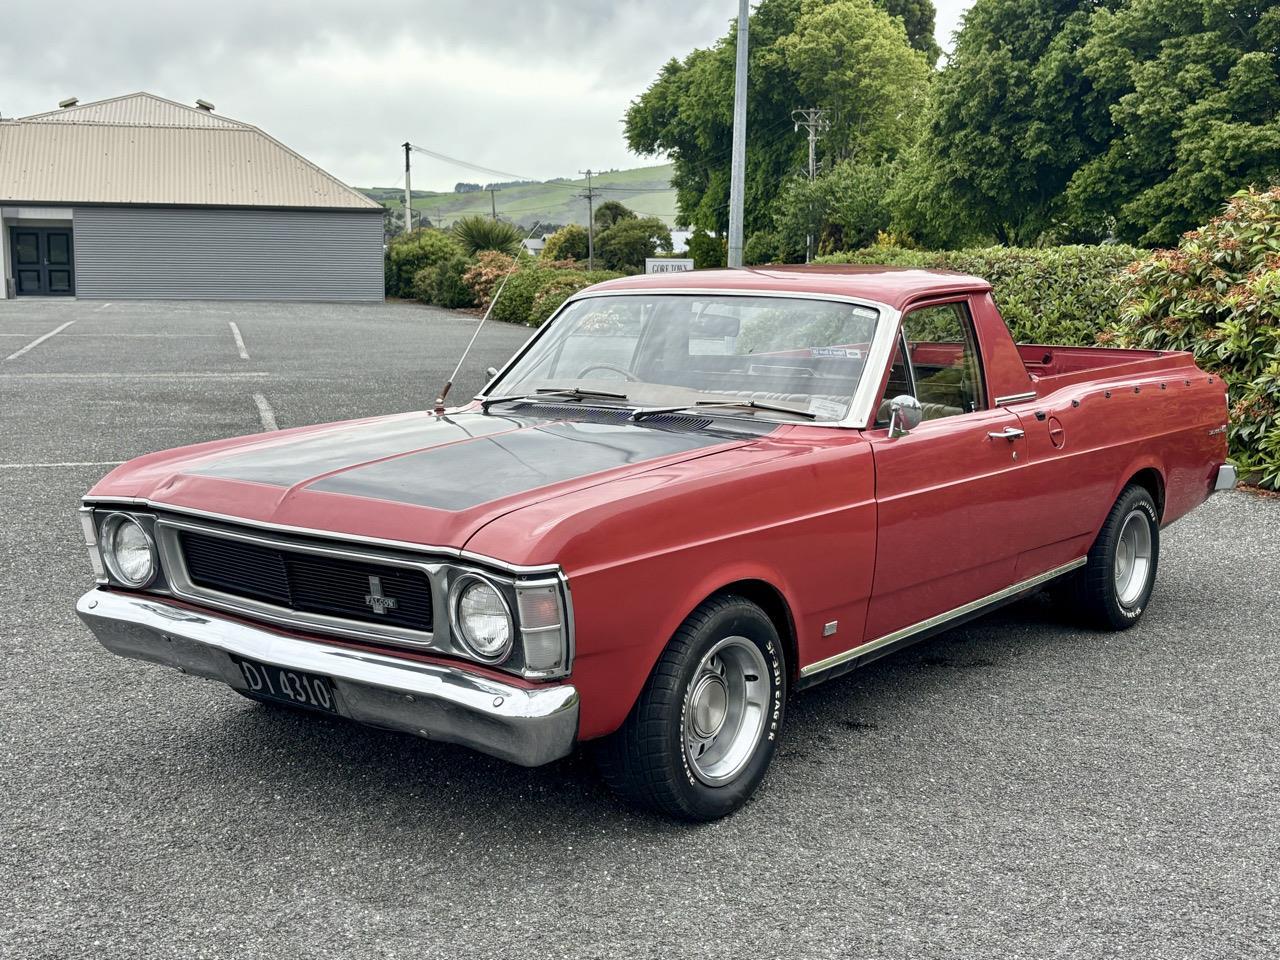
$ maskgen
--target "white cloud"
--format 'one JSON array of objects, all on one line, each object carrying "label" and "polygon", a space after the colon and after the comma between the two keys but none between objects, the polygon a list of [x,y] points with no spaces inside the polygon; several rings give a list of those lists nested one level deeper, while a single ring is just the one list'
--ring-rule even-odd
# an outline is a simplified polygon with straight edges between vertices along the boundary
[{"label": "white cloud", "polygon": [[[48,37],[48,10],[36,4],[8,4],[0,31],[0,114],[14,117],[51,109],[64,97],[77,96],[84,102],[144,90],[187,103],[204,97],[227,115],[253,123],[351,184],[392,186],[403,172],[400,145],[405,139],[493,168],[544,178],[650,162],[627,152],[620,123],[629,101],[646,87],[666,60],[717,40],[737,11],[735,0],[655,0],[624,4],[594,0],[430,0],[222,0],[215,4],[176,4],[166,0],[66,0],[58,6],[56,39],[32,43],[32,37]],[[415,186],[449,189],[455,181],[485,178],[420,156],[415,161]],[[938,37],[944,47],[969,0],[938,0]]]}]

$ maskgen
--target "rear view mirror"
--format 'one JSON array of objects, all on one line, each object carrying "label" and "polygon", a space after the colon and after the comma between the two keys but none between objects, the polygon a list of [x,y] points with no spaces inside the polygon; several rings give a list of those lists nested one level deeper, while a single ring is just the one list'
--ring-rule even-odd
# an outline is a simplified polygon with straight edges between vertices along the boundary
[{"label": "rear view mirror", "polygon": [[732,338],[737,337],[740,332],[741,323],[739,319],[731,316],[703,314],[692,319],[690,326],[690,339],[709,339]]},{"label": "rear view mirror", "polygon": [[896,397],[891,401],[890,408],[891,413],[889,429],[889,438],[897,438],[905,435],[919,426],[923,418],[922,408],[918,400],[910,395],[904,394]]}]

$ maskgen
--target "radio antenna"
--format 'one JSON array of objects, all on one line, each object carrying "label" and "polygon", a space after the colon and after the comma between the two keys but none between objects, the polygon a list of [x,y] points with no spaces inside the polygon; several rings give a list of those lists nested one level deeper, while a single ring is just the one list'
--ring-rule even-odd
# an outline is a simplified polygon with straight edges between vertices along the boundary
[{"label": "radio antenna", "polygon": [[[520,264],[520,256],[526,252],[523,242],[510,268],[504,276],[471,338],[453,371],[437,398],[434,413],[438,416],[445,412],[445,402],[457,376],[476,341],[482,328],[492,312],[508,281]],[[538,220],[525,239],[530,240],[541,224]]]}]

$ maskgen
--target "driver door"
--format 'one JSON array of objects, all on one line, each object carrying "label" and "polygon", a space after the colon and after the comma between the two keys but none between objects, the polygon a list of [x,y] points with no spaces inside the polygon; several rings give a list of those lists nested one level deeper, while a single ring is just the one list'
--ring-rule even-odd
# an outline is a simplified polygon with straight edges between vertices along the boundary
[{"label": "driver door", "polygon": [[[919,306],[904,317],[897,353],[876,429],[867,431],[875,462],[878,529],[875,573],[865,638],[872,641],[923,622],[1011,585],[1021,544],[1020,525],[1035,522],[1024,490],[1027,445],[1016,414],[989,405],[981,357],[968,304],[962,300]],[[913,394],[923,407],[924,421],[907,435],[891,439],[888,428],[888,400],[903,391]]]}]

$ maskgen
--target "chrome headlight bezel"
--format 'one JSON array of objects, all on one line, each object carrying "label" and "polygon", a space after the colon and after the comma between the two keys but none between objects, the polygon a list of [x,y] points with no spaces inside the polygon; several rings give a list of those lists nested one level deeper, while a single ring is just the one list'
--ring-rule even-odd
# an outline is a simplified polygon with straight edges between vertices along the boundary
[{"label": "chrome headlight bezel", "polygon": [[[144,589],[155,581],[159,572],[159,558],[155,541],[149,530],[136,516],[122,512],[113,512],[103,517],[98,534],[98,548],[107,571],[112,580],[122,586],[132,589]],[[115,538],[120,527],[125,524],[129,524],[141,534],[147,550],[149,561],[145,576],[138,578],[130,578],[120,566],[116,552]]]},{"label": "chrome headlight bezel", "polygon": [[[506,662],[510,657],[514,648],[517,626],[511,605],[502,587],[487,576],[477,572],[467,571],[453,579],[449,587],[449,623],[455,640],[469,656],[482,663],[489,665],[497,665]],[[501,648],[494,653],[485,653],[468,634],[460,608],[466,593],[473,588],[489,589],[498,600],[507,622],[507,637]]]}]

